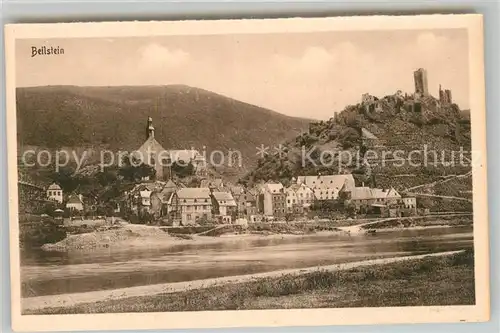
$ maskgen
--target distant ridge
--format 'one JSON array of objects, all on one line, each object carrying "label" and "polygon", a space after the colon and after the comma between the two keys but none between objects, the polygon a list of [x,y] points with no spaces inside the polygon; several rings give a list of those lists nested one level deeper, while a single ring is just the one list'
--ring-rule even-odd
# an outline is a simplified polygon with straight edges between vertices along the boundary
[{"label": "distant ridge", "polygon": [[256,158],[255,146],[272,145],[293,138],[308,126],[309,120],[291,117],[266,109],[198,88],[182,85],[168,85],[166,86],[124,86],[102,87],[52,86],[17,88],[18,138],[20,145],[29,145],[52,148],[63,147],[97,147],[113,149],[137,149],[145,139],[145,128],[147,117],[152,117],[156,128],[155,135],[158,141],[167,149],[201,149],[205,147],[208,152],[215,150],[240,150],[247,163],[253,164]]}]

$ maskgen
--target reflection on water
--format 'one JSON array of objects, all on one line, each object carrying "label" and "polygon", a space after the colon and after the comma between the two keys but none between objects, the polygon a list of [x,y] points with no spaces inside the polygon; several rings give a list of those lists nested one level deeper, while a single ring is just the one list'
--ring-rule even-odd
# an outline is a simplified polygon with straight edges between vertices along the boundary
[{"label": "reflection on water", "polygon": [[24,297],[119,288],[159,283],[185,281],[233,275],[246,274],[291,268],[299,268],[378,258],[455,250],[473,247],[471,227],[457,227],[414,230],[385,231],[370,235],[360,235],[350,236],[343,234],[285,238],[240,239],[229,242],[213,244],[186,244],[165,248],[95,251],[68,253],[33,251],[22,253],[22,293]]}]

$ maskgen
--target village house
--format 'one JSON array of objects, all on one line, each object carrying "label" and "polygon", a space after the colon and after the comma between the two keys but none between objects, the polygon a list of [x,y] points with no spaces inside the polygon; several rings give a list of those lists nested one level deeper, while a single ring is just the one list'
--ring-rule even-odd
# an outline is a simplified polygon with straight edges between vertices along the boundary
[{"label": "village house", "polygon": [[150,193],[150,206],[149,213],[153,215],[156,219],[161,217],[163,201],[162,202],[161,192],[157,191],[155,191]]},{"label": "village house", "polygon": [[261,189],[260,200],[262,203],[263,211],[264,215],[268,216],[272,216],[276,218],[280,218],[285,216],[286,210],[286,195],[284,191],[283,185],[280,183],[266,183]]},{"label": "village house", "polygon": [[161,212],[160,216],[165,217],[169,219],[173,218],[172,214],[173,208],[172,203],[172,199],[174,194],[181,186],[177,184],[173,181],[169,180],[161,190],[159,193],[159,198],[161,202]]},{"label": "village house", "polygon": [[237,201],[238,216],[243,217],[249,217],[258,214],[257,199],[258,201],[258,191],[255,189],[248,189],[234,199]]},{"label": "village house", "polygon": [[191,225],[196,224],[204,220],[208,220],[212,218],[212,201],[209,188],[181,188],[176,192],[174,194],[172,200],[172,206],[175,213],[174,222],[179,223],[182,225]]},{"label": "village house", "polygon": [[47,189],[47,197],[50,201],[51,200],[58,202],[60,205],[63,201],[63,192],[61,188],[58,184],[54,183],[52,183]]},{"label": "village house", "polygon": [[402,199],[401,196],[394,188],[384,189],[366,187],[364,186],[351,188],[343,187],[340,192],[340,198],[344,201],[344,205],[354,204],[357,211],[367,212],[374,211],[380,212],[400,204]]},{"label": "village house", "polygon": [[403,207],[413,214],[416,214],[417,210],[417,206],[416,197],[403,195],[402,199]]},{"label": "village house", "polygon": [[230,192],[232,195],[237,205],[238,210],[239,208],[239,206],[238,205],[240,196],[244,195],[245,193],[245,189],[244,187],[240,185],[237,185],[227,184],[224,190],[221,191],[226,192]]},{"label": "village house", "polygon": [[286,207],[288,212],[293,213],[301,213],[309,208],[313,203],[315,199],[315,195],[313,191],[308,186],[303,183],[297,185],[296,179],[292,177],[292,183],[289,187],[285,189],[286,199]]},{"label": "village house", "polygon": [[[338,198],[338,194],[340,190],[344,185],[350,188],[355,187],[355,182],[352,174],[342,174],[338,175],[328,175],[306,176],[297,176],[297,184],[303,184],[309,188],[314,192],[315,199],[321,201],[330,200],[334,200]],[[301,191],[307,191],[306,189]]]},{"label": "village house", "polygon": [[196,175],[204,175],[206,172],[206,161],[203,155],[201,155],[197,150],[167,150],[162,147],[160,143],[154,137],[155,129],[150,116],[148,119],[146,131],[146,140],[141,147],[132,153],[132,156],[139,159],[144,163],[153,167],[155,171],[155,176],[157,180],[169,180],[172,176],[172,166],[175,162],[180,166],[186,166],[191,163],[192,164]]},{"label": "village house", "polygon": [[[151,197],[152,193],[157,192],[161,190],[165,183],[157,181],[158,182],[145,182],[137,184],[128,192],[126,194],[129,209],[133,212],[137,214],[143,213],[145,212],[155,214],[155,211],[152,211],[151,201]],[[155,207],[157,210],[158,208],[156,205]],[[158,213],[156,210],[156,216]]]},{"label": "village house", "polygon": [[232,216],[236,213],[237,205],[231,193],[227,192],[212,192],[212,197],[213,209],[215,217],[219,218],[221,223],[232,223]]},{"label": "village house", "polygon": [[82,212],[84,209],[84,205],[83,196],[80,194],[71,194],[68,199],[66,203],[66,208],[70,210],[71,211],[75,211]]}]

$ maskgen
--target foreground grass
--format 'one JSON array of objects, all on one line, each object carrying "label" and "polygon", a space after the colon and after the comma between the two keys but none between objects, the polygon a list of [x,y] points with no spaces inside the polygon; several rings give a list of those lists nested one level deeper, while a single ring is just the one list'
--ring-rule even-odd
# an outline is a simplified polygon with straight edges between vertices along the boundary
[{"label": "foreground grass", "polygon": [[383,265],[362,267],[343,271],[330,272],[322,271],[297,276],[293,275],[238,284],[208,288],[183,292],[105,301],[64,308],[53,308],[26,312],[25,314],[109,313],[128,312],[155,312],[180,311],[257,309],[367,307],[451,305],[466,305],[475,304],[473,254],[471,250],[466,252],[444,257],[432,257]]}]

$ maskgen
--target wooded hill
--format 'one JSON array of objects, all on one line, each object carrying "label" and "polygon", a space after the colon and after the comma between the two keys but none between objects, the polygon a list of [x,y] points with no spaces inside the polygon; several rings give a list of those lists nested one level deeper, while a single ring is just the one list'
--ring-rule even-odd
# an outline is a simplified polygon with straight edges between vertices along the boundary
[{"label": "wooded hill", "polygon": [[131,150],[138,149],[146,139],[145,134],[147,118],[152,116],[155,129],[155,137],[165,149],[197,149],[201,151],[205,146],[208,153],[214,150],[228,151],[229,149],[241,151],[244,161],[243,170],[249,169],[256,161],[256,147],[262,145],[272,145],[294,137],[308,126],[309,120],[291,117],[263,108],[242,102],[202,89],[181,85],[160,86],[87,87],[69,86],[54,86],[18,88],[16,92],[18,123],[18,146],[31,146],[55,149],[59,148]]}]

